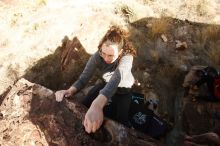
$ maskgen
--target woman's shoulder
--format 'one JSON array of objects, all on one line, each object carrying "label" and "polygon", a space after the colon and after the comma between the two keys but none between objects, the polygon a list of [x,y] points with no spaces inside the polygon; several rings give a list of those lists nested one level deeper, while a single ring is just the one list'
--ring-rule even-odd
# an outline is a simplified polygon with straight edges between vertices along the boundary
[{"label": "woman's shoulder", "polygon": [[91,57],[95,59],[96,60],[100,60],[101,58],[99,52],[100,51],[96,51]]},{"label": "woman's shoulder", "polygon": [[92,56],[98,57],[99,55],[100,57],[99,52],[99,51],[96,51]]},{"label": "woman's shoulder", "polygon": [[103,62],[101,57],[99,53],[99,51],[97,51],[90,57],[89,61],[90,59],[90,62],[92,62],[97,65],[103,64],[101,63]]},{"label": "woman's shoulder", "polygon": [[127,64],[125,65],[132,64],[133,60],[133,55],[131,54],[127,54],[123,55],[120,59],[119,63],[122,64]]},{"label": "woman's shoulder", "polygon": [[123,54],[121,58],[122,59],[132,59],[133,61],[133,55],[131,54],[126,53],[128,54]]}]

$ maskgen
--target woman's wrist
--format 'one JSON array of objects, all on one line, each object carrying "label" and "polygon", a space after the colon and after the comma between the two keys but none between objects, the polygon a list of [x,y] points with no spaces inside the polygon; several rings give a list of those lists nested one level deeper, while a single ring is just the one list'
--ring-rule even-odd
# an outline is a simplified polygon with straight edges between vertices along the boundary
[{"label": "woman's wrist", "polygon": [[101,94],[99,94],[97,98],[92,102],[92,106],[93,106],[103,109],[107,102],[107,97]]},{"label": "woman's wrist", "polygon": [[77,91],[77,89],[73,86],[71,86],[68,90],[68,92],[72,95],[76,93]]}]

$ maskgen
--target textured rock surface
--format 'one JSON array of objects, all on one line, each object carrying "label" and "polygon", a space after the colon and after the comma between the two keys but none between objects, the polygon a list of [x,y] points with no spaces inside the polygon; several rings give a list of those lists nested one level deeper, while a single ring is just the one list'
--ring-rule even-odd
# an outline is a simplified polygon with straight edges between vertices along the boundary
[{"label": "textured rock surface", "polygon": [[215,113],[220,111],[220,103],[218,102],[210,102],[199,100],[193,102],[192,99],[187,98],[184,100],[183,117],[183,123],[185,131],[190,135],[199,134],[211,131],[217,127],[219,127],[220,125],[220,121],[215,117]]},{"label": "textured rock surface", "polygon": [[133,145],[162,146],[163,144],[147,136],[130,129],[128,129],[112,120],[106,119],[101,129],[94,134],[87,134],[84,129],[82,122],[86,109],[86,108],[74,102],[66,100],[60,103],[56,102],[52,91],[42,86],[30,82],[24,79],[20,79],[2,98],[3,98],[0,108],[1,113],[0,128],[0,145],[7,146],[57,146],[70,146],[77,145],[75,146],[86,145]]},{"label": "textured rock surface", "polygon": [[184,99],[183,114],[183,132],[184,130],[187,135],[193,136],[188,139],[185,139],[185,145],[188,146],[199,146],[203,145],[214,146],[218,146],[220,143],[220,121],[216,116],[216,112],[220,112],[220,103],[218,102],[210,102],[199,100],[195,100],[189,97]]}]

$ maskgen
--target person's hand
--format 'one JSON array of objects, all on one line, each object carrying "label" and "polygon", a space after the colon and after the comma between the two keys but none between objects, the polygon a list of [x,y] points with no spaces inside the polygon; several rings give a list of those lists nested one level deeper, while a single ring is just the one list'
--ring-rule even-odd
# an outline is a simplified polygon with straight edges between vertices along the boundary
[{"label": "person's hand", "polygon": [[93,132],[93,133],[98,129],[99,129],[102,124],[103,120],[104,117],[102,108],[93,106],[91,107],[90,107],[85,116],[84,123],[83,122],[86,132],[90,133]]},{"label": "person's hand", "polygon": [[72,95],[67,91],[69,90],[60,90],[55,93],[56,99],[57,102],[61,102],[62,101],[64,97],[68,97]]},{"label": "person's hand", "polygon": [[61,102],[62,101],[64,97],[69,97],[73,95],[76,91],[76,88],[72,86],[73,87],[71,87],[67,90],[60,90],[56,92],[55,93],[56,100],[57,102]]},{"label": "person's hand", "polygon": [[103,112],[103,108],[105,105],[107,101],[107,98],[103,95],[99,95],[93,102],[86,114],[85,117],[83,124],[87,133],[89,133],[93,132],[93,133],[98,129],[99,129],[103,122],[104,117]]}]

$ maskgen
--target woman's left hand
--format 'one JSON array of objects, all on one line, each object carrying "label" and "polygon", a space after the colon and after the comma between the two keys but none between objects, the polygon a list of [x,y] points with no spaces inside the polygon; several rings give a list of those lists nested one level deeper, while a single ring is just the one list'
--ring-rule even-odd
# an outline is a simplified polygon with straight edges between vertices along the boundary
[{"label": "woman's left hand", "polygon": [[103,116],[103,112],[101,108],[93,106],[91,106],[87,112],[85,116],[84,123],[84,125],[86,132],[90,133],[93,132],[93,133],[98,129],[99,129],[102,124],[104,115]]},{"label": "woman's left hand", "polygon": [[98,129],[99,129],[103,122],[104,117],[103,112],[103,108],[105,105],[107,101],[107,98],[103,95],[100,94],[93,102],[90,107],[85,116],[84,122],[83,122],[86,132],[90,133],[93,132],[93,133]]}]

